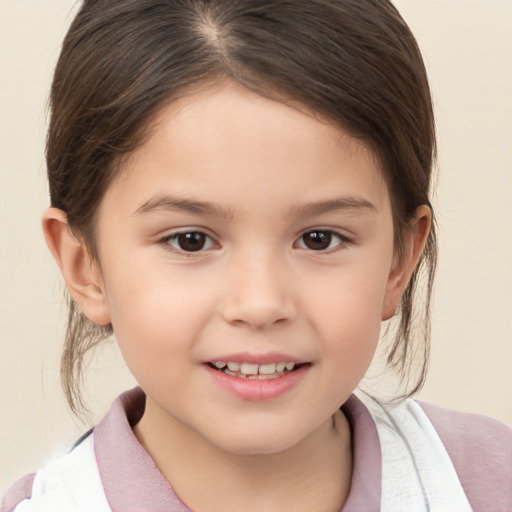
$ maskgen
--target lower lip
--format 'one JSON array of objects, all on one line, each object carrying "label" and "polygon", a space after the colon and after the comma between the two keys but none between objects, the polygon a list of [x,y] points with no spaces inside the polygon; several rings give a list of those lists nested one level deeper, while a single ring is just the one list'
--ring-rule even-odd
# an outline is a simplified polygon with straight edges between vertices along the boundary
[{"label": "lower lip", "polygon": [[293,371],[275,379],[248,379],[240,378],[228,375],[221,371],[213,369],[208,365],[204,366],[216,383],[228,391],[244,400],[251,401],[263,401],[275,399],[291,390],[294,387],[304,378],[310,366],[305,364]]}]

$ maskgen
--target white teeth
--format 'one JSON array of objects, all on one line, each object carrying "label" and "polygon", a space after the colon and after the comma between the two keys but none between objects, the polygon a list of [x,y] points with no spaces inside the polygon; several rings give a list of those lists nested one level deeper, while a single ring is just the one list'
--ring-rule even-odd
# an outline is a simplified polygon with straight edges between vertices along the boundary
[{"label": "white teeth", "polygon": [[271,364],[260,365],[259,368],[259,374],[262,375],[269,375],[275,373],[277,365],[275,363],[271,363]]},{"label": "white teeth", "polygon": [[235,376],[240,378],[259,379],[271,379],[281,377],[285,370],[292,371],[297,365],[297,363],[291,362],[285,362],[262,364],[242,363],[236,362],[215,361],[213,366],[229,375]]},{"label": "white teeth", "polygon": [[280,375],[276,373],[268,375],[257,374],[259,375],[253,375],[247,376],[247,379],[250,380],[270,380],[275,379],[280,377]]},{"label": "white teeth", "polygon": [[227,369],[223,371],[225,374],[240,378],[242,378],[246,379],[248,377],[242,374],[232,372]]},{"label": "white teeth", "polygon": [[[259,366],[258,364],[254,364],[242,363],[240,367],[241,374],[242,373],[246,375],[257,375]],[[229,362],[228,365],[229,367]]]}]

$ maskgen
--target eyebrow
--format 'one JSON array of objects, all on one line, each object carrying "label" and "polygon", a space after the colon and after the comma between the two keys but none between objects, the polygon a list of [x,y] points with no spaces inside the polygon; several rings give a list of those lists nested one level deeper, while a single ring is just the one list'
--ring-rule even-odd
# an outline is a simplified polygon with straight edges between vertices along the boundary
[{"label": "eyebrow", "polygon": [[175,211],[179,211],[192,214],[212,215],[225,218],[233,218],[233,213],[230,209],[226,209],[212,203],[183,198],[179,198],[167,195],[163,195],[151,199],[147,201],[136,210],[135,214],[142,214],[161,210],[164,211],[168,210]]},{"label": "eyebrow", "polygon": [[[167,195],[164,195],[148,200],[135,211],[136,215],[162,210],[180,211],[191,214],[208,215],[212,215],[224,218],[231,219],[235,217],[233,211],[212,203],[183,198],[179,198]],[[341,210],[357,213],[366,211],[371,212],[376,212],[377,210],[373,204],[365,199],[350,197],[330,199],[329,200],[296,205],[291,208],[292,215],[311,216],[316,216]]]},{"label": "eyebrow", "polygon": [[365,199],[353,197],[344,197],[330,200],[297,205],[292,208],[292,213],[297,215],[312,216],[318,216],[324,214],[342,210],[354,213],[373,212],[377,212],[377,208],[372,203]]}]

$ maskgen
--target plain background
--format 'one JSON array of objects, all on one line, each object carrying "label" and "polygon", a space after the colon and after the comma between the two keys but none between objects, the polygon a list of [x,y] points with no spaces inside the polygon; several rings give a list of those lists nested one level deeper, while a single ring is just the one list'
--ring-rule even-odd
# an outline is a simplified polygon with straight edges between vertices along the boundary
[{"label": "plain background", "polygon": [[[512,30],[512,1],[506,0],[401,0],[395,2],[417,37],[429,71],[437,113],[439,144],[439,185],[434,205],[440,228],[441,253],[433,316],[433,343],[430,375],[420,397],[444,406],[487,414],[512,426]],[[60,278],[40,232],[40,215],[48,203],[43,160],[47,94],[59,46],[76,6],[74,0],[0,0],[0,442],[0,495],[14,479],[37,468],[51,451],[73,440],[88,427],[71,416],[59,385],[59,359],[66,315]],[[99,419],[117,393],[134,384],[114,346],[99,352],[88,375],[87,395],[92,412],[91,424]]]}]

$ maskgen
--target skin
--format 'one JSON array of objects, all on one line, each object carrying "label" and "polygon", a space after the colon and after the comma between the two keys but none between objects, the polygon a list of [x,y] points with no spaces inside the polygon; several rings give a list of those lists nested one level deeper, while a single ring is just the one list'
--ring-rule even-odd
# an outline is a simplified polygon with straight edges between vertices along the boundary
[{"label": "skin", "polygon": [[[126,363],[147,395],[146,411],[134,432],[182,500],[193,510],[339,510],[348,496],[352,464],[350,429],[339,409],[361,380],[375,352],[382,320],[392,317],[420,254],[430,226],[430,209],[420,206],[406,233],[403,257],[398,259],[393,249],[393,225],[389,195],[378,163],[366,146],[323,119],[259,96],[231,82],[223,82],[169,104],[159,115],[146,142],[123,162],[123,170],[107,190],[97,217],[98,262],[91,259],[85,245],[71,236],[63,212],[50,208],[42,219],[46,237],[74,298],[91,320],[102,325],[111,322]],[[293,387],[269,400],[248,400],[220,386],[206,363],[234,355],[256,359],[277,352],[288,360],[308,363]],[[185,252],[176,233],[200,231],[208,236],[203,249]],[[316,250],[307,245],[312,230],[331,238],[327,249]]]}]

